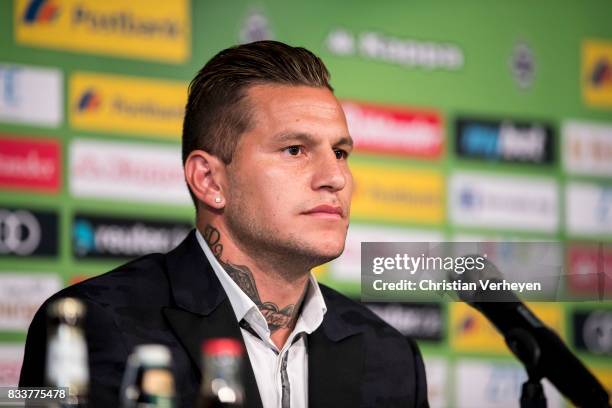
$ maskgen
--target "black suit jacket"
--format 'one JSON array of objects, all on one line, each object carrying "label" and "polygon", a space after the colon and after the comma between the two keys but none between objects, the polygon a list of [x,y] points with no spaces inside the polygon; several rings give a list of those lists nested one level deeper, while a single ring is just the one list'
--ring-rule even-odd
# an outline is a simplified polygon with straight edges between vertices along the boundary
[{"label": "black suit jacket", "polygon": [[[41,386],[44,382],[44,367],[46,347],[46,307],[53,299],[70,296],[81,299],[87,307],[85,330],[88,345],[91,383],[90,398],[94,406],[117,407],[119,389],[128,355],[137,344],[158,343],[168,346],[173,355],[179,407],[192,407],[196,398],[201,378],[200,344],[205,338],[232,337],[244,341],[229,301],[192,231],[179,246],[167,254],[148,255],[123,265],[112,271],[67,288],[52,296],[37,312],[29,328],[19,386]],[[415,343],[405,338],[363,306],[322,285],[321,290],[328,309],[321,326],[308,337],[309,407],[427,407],[425,372],[421,356]],[[245,373],[245,392],[248,407],[263,407],[251,365],[247,357]]]}]

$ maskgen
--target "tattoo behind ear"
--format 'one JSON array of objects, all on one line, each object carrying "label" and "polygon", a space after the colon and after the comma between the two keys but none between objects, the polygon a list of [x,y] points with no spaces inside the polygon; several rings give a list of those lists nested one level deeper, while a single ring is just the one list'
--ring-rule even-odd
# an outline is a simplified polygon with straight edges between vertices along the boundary
[{"label": "tattoo behind ear", "polygon": [[223,250],[223,246],[220,242],[220,232],[216,228],[209,224],[208,223],[205,227],[203,236],[205,240],[211,249],[215,257],[220,261]]}]

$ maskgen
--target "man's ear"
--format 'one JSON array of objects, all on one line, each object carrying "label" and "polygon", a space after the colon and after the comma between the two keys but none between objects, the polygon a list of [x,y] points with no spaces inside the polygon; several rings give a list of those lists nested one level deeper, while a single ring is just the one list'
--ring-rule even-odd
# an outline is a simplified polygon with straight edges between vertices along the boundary
[{"label": "man's ear", "polygon": [[221,210],[225,205],[225,198],[223,192],[223,182],[225,178],[226,165],[218,157],[214,156],[203,150],[193,150],[186,160],[184,166],[185,178],[192,192],[201,203],[214,209]]}]

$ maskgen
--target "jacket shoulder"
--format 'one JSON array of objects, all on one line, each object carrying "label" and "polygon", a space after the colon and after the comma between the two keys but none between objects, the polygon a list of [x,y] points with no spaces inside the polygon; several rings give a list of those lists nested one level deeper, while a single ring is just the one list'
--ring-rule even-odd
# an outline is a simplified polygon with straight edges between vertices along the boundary
[{"label": "jacket shoulder", "polygon": [[329,309],[333,309],[334,313],[347,324],[359,326],[360,331],[373,331],[379,334],[396,338],[396,339],[407,340],[407,338],[377,315],[367,307],[358,302],[323,284],[319,284],[324,298]]},{"label": "jacket shoulder", "polygon": [[108,272],[85,280],[67,287],[55,294],[45,303],[61,297],[70,297],[85,298],[96,303],[105,304],[112,300],[117,302],[136,303],[140,301],[150,302],[154,299],[159,299],[159,296],[167,297],[169,286],[165,270],[165,254],[149,254],[126,263]]}]

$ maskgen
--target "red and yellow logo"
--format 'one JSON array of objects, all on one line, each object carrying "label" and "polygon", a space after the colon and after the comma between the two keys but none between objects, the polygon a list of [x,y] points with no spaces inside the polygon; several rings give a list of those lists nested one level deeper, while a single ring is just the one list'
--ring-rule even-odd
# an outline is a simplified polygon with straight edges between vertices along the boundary
[{"label": "red and yellow logo", "polygon": [[26,24],[42,24],[49,23],[57,19],[60,10],[59,6],[55,1],[49,0],[31,0],[27,6],[24,13],[23,12],[22,21]]},{"label": "red and yellow logo", "polygon": [[582,83],[583,97],[587,105],[597,107],[608,108],[612,108],[612,42],[590,40],[583,43],[582,52],[582,66],[581,79]]},{"label": "red and yellow logo", "polygon": [[16,0],[15,4],[14,25],[16,43],[40,47],[78,51],[83,52],[177,63],[185,62],[190,56],[191,39],[190,0],[175,0],[171,1],[157,0],[103,0]]},{"label": "red and yellow logo", "polygon": [[[450,343],[455,350],[463,352],[476,352],[509,354],[510,352],[502,336],[495,328],[481,313],[464,303],[456,302],[449,305],[450,325],[449,331]],[[551,328],[558,334],[563,337],[565,328],[562,311],[557,304],[551,303],[532,303],[528,305],[535,315]]]},{"label": "red and yellow logo", "polygon": [[77,72],[70,79],[69,85],[70,123],[74,128],[97,131],[106,131],[147,136],[157,136],[173,138],[180,138],[185,105],[187,98],[187,84],[182,82],[136,77]]}]

